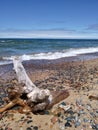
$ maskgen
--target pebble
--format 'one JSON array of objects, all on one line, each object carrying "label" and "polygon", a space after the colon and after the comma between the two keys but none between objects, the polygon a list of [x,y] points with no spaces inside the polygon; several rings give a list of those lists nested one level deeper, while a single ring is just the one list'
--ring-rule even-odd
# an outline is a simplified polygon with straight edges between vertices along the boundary
[{"label": "pebble", "polygon": [[79,113],[80,114],[85,114],[84,110],[80,110]]},{"label": "pebble", "polygon": [[27,123],[28,124],[34,121],[31,120],[28,120]]},{"label": "pebble", "polygon": [[34,130],[38,130],[38,126],[34,126],[33,129]]},{"label": "pebble", "polygon": [[89,120],[85,118],[82,120],[85,122],[89,122]]},{"label": "pebble", "polygon": [[68,110],[68,112],[71,116],[72,115],[75,113],[71,110]]},{"label": "pebble", "polygon": [[75,124],[75,128],[76,128],[82,124],[78,121],[76,121]]},{"label": "pebble", "polygon": [[91,108],[92,107],[88,104],[86,105],[86,109],[89,111]]},{"label": "pebble", "polygon": [[90,112],[90,114],[92,117],[96,117],[95,116],[93,112]]},{"label": "pebble", "polygon": [[31,129],[33,128],[29,127],[25,130],[33,130]]},{"label": "pebble", "polygon": [[24,115],[23,117],[20,118],[23,119],[24,119]]},{"label": "pebble", "polygon": [[58,119],[55,115],[51,120],[51,121],[54,125],[58,120]]},{"label": "pebble", "polygon": [[4,101],[2,100],[0,100],[0,105],[3,105],[4,103]]},{"label": "pebble", "polygon": [[92,129],[97,130],[98,130],[98,124],[93,124],[92,127]]},{"label": "pebble", "polygon": [[71,127],[72,126],[68,121],[65,123],[65,127]]},{"label": "pebble", "polygon": [[44,114],[49,115],[49,111],[44,111]]},{"label": "pebble", "polygon": [[67,120],[69,122],[70,122],[76,118],[74,116],[70,116],[72,117],[68,117],[64,119]]},{"label": "pebble", "polygon": [[63,102],[60,104],[66,106],[66,104],[67,103]]},{"label": "pebble", "polygon": [[59,117],[62,115],[60,111],[57,115]]}]

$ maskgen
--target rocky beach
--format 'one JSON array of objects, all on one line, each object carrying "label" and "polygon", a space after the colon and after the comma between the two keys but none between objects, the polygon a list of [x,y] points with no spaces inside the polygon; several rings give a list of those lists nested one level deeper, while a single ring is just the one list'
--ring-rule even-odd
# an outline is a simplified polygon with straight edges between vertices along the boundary
[{"label": "rocky beach", "polygon": [[[34,60],[22,62],[28,75],[35,85],[40,88],[46,88],[52,91],[68,90],[70,95],[68,95],[70,96],[57,104],[54,105],[52,109],[43,111],[44,112],[38,113],[31,113],[31,112],[26,114],[20,113],[18,111],[19,106],[16,106],[5,112],[0,114],[0,130],[51,130],[49,129],[56,130],[66,130],[64,129],[73,130],[92,130],[90,129],[98,130],[98,58],[94,59],[83,60],[79,60],[77,56],[76,58],[70,57],[72,58],[64,58],[56,60]],[[2,107],[9,102],[8,99],[7,89],[16,85],[17,83],[17,78],[15,73],[13,69],[13,64],[8,64],[10,65],[1,65],[0,68],[0,107]]]}]

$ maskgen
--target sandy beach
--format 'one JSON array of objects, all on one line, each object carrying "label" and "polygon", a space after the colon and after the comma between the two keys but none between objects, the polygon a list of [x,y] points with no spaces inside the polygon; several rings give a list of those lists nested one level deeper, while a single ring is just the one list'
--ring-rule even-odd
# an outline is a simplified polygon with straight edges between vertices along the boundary
[{"label": "sandy beach", "polygon": [[[47,88],[51,91],[62,90],[68,89],[70,96],[54,106],[51,110],[44,111],[43,114],[38,113],[36,114],[30,113],[26,114],[22,114],[16,111],[17,107],[17,106],[5,112],[0,114],[0,130],[54,130],[66,130],[64,129],[73,130],[89,130],[93,129],[98,130],[98,100],[95,99],[89,96],[97,96],[98,98],[98,58],[94,59],[82,60],[78,57],[74,58],[73,57],[69,58],[64,58],[56,60],[35,60],[22,62],[25,68],[28,75],[35,85],[40,88]],[[0,107],[3,107],[4,104],[6,104],[7,91],[8,87],[14,86],[17,81],[16,79],[17,79],[16,75],[13,69],[13,64],[8,64],[10,65],[4,65],[0,66]],[[62,107],[61,109],[61,104],[64,108],[64,106],[69,106],[69,108],[66,112]]]}]

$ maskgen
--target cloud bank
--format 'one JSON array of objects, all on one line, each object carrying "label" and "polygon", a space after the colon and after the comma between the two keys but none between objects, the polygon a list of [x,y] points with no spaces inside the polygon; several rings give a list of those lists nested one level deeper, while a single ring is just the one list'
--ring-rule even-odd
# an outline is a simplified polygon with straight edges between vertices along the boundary
[{"label": "cloud bank", "polygon": [[[69,39],[67,38],[71,39],[76,38],[78,39],[80,38],[84,39],[82,38],[87,39],[98,39],[98,33],[96,32],[90,32],[89,29],[91,28],[91,29],[93,28],[94,30],[95,26],[93,26],[93,27],[88,27],[88,29],[80,31],[68,29],[58,28],[47,29],[31,30],[26,30],[14,29],[0,30],[0,38],[56,38]],[[96,28],[97,30],[97,25]]]}]

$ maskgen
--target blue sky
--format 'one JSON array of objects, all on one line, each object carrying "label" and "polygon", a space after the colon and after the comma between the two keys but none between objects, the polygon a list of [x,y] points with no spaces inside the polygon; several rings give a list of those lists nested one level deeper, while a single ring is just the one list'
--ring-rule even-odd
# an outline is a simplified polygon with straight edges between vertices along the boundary
[{"label": "blue sky", "polygon": [[98,40],[98,0],[0,0],[0,38],[6,38],[4,37],[11,38],[97,38]]}]

